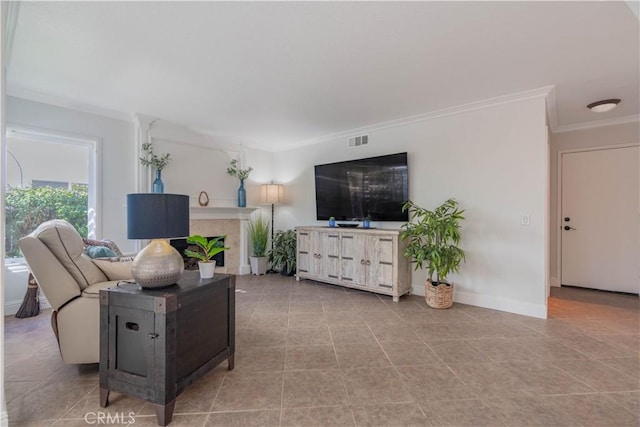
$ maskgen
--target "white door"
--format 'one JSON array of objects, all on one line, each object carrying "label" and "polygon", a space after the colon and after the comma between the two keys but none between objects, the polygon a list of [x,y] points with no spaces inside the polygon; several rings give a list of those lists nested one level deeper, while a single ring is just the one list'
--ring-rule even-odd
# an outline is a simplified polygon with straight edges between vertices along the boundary
[{"label": "white door", "polygon": [[639,147],[629,147],[562,154],[562,199],[560,225],[562,252],[562,284],[612,291],[638,293],[640,289],[639,206],[640,156]]}]

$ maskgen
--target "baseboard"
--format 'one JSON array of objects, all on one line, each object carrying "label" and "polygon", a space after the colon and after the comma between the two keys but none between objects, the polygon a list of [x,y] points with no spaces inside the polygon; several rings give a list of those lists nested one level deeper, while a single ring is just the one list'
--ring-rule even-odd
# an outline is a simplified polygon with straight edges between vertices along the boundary
[{"label": "baseboard", "polygon": [[[6,301],[4,307],[4,315],[6,316],[11,315],[15,315],[19,309],[23,301],[22,299],[19,300]],[[51,308],[51,306],[45,297],[41,293],[40,298],[40,305],[41,309],[47,309]]]},{"label": "baseboard", "polygon": [[543,304],[535,304],[527,303],[511,299],[497,297],[488,295],[484,295],[456,290],[454,290],[454,302],[507,312],[544,319],[547,319],[547,307]]},{"label": "baseboard", "polygon": [[[547,309],[545,305],[540,305],[525,303],[515,300],[486,295],[477,294],[469,292],[460,291],[456,289],[454,291],[454,302],[491,309],[545,319],[547,318]],[[412,285],[412,294],[417,295],[424,296],[425,290],[424,285]]]}]

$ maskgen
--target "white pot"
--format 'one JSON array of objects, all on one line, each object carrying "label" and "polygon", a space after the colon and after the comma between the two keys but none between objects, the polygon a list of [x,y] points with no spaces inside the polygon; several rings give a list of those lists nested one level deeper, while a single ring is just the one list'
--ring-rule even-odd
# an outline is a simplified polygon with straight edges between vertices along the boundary
[{"label": "white pot", "polygon": [[216,264],[215,260],[209,262],[198,262],[199,267],[200,277],[203,279],[211,278],[214,276],[214,272]]},{"label": "white pot", "polygon": [[268,262],[268,257],[249,257],[250,261],[251,271],[253,275],[259,275],[266,274]]}]

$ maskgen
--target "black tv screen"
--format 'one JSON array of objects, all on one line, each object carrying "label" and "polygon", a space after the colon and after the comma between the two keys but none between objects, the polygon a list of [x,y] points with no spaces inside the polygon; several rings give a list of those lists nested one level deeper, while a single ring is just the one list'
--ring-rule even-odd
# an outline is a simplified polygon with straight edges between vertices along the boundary
[{"label": "black tv screen", "polygon": [[408,212],[402,212],[402,204],[408,200],[408,181],[407,152],[382,156],[315,166],[316,206],[318,220],[327,220],[333,216],[337,220],[359,221],[368,216],[374,221],[408,221]]}]

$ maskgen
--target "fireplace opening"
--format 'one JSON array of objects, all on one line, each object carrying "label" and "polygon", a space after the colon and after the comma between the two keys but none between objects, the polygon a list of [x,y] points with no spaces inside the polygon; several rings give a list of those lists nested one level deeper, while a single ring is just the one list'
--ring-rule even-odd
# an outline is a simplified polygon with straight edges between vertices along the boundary
[{"label": "fireplace opening", "polygon": [[[187,257],[184,253],[187,248],[194,251],[201,251],[197,245],[188,244],[186,239],[171,239],[170,243],[181,255],[183,257],[185,270],[198,270],[198,260],[194,258]],[[222,251],[214,256],[212,259],[216,261],[216,267],[225,267],[225,256],[224,258],[225,251]],[[213,239],[220,236],[210,236],[206,239]],[[224,246],[224,236],[221,240]]]}]

